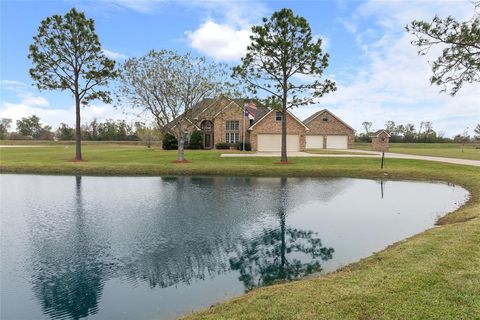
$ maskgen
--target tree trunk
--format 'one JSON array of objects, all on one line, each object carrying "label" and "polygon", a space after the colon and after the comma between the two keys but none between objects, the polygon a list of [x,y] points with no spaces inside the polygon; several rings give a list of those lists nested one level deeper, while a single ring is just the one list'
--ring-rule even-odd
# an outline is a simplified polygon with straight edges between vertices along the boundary
[{"label": "tree trunk", "polygon": [[[285,279],[286,274],[285,273],[285,267],[287,262],[286,255],[286,225],[285,227],[286,221],[286,215],[283,207],[282,206],[280,213],[280,221],[281,243],[281,253],[280,251],[281,259],[281,263],[279,273],[280,279]],[[284,200],[285,199],[280,200],[283,202]]]},{"label": "tree trunk", "polygon": [[285,267],[287,263],[286,252],[286,207],[285,205],[287,201],[287,178],[283,177],[281,179],[280,193],[280,197],[279,201],[280,205],[279,212],[280,223],[281,241],[281,253],[280,251],[281,259],[281,263],[279,273],[280,279],[286,279]]},{"label": "tree trunk", "polygon": [[287,144],[286,140],[287,134],[287,94],[285,89],[284,92],[282,102],[282,122],[281,143],[281,162],[286,162],[288,161],[287,154]]},{"label": "tree trunk", "polygon": [[179,131],[178,138],[178,152],[177,161],[183,161],[185,160],[184,155],[184,135],[182,126],[179,123],[178,126]]},{"label": "tree trunk", "polygon": [[75,94],[76,114],[76,153],[75,160],[80,161],[82,160],[81,147],[81,128],[80,107],[80,99],[78,94],[79,93]]}]

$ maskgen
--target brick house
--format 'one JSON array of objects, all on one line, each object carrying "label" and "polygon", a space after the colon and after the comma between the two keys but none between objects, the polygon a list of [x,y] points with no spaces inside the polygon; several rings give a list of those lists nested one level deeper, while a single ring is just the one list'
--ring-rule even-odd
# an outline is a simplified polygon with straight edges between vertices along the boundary
[{"label": "brick house", "polygon": [[303,121],[303,122],[309,129],[306,134],[306,149],[344,149],[353,148],[355,132],[355,130],[327,109],[325,109],[315,113]]},{"label": "brick house", "polygon": [[[216,144],[224,142],[234,144],[242,141],[245,136],[245,141],[249,141],[249,133],[247,129],[266,114],[269,110],[264,106],[256,101],[245,99],[230,99],[221,95],[219,98],[206,98],[192,108],[189,112],[188,117],[184,116],[184,120],[182,120],[182,126],[185,132],[186,138],[186,143],[188,143],[191,134],[195,129],[202,133],[204,149],[214,149]],[[248,112],[243,112],[245,108]]]},{"label": "brick house", "polygon": [[[253,151],[280,151],[281,145],[281,125],[283,113],[275,110],[270,110],[257,101],[246,99],[232,99],[222,96],[214,99],[205,99],[190,110],[189,115],[182,120],[182,126],[185,132],[187,144],[192,131],[197,130],[202,133],[204,149],[214,149],[216,144],[223,142],[235,144],[234,143],[243,142],[244,136],[246,142],[250,142]],[[352,148],[354,139],[354,129],[326,109],[316,113],[302,122],[291,113],[287,111],[287,151],[303,151],[307,149],[318,149],[326,148],[341,149]]]}]

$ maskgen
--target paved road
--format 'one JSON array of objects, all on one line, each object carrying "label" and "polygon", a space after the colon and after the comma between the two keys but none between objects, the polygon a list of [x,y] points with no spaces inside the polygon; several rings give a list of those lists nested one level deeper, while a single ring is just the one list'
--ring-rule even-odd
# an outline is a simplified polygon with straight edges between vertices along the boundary
[{"label": "paved road", "polygon": [[20,148],[43,147],[54,147],[50,145],[0,145],[0,148]]},{"label": "paved road", "polygon": [[[453,158],[436,157],[394,153],[385,153],[385,158],[407,159],[432,161],[439,162],[475,166],[480,166],[480,160],[473,160]],[[316,154],[304,152],[289,152],[288,157],[331,157],[354,158],[360,157],[363,158],[379,158],[382,154],[378,152],[361,150],[349,149],[344,151],[350,153],[346,154]],[[239,153],[235,154],[222,154],[221,157],[280,157],[280,152],[258,152],[253,154],[243,154]],[[364,153],[362,154],[355,154],[357,153]]]}]

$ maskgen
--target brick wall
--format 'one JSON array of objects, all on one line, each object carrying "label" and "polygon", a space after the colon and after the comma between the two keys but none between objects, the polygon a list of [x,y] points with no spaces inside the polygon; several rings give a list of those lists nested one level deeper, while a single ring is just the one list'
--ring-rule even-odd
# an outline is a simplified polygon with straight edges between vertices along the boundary
[{"label": "brick wall", "polygon": [[338,120],[327,111],[326,112],[327,122],[323,122],[324,115],[323,113],[307,123],[305,124],[310,130],[305,133],[308,135],[323,135],[323,145],[326,149],[326,135],[348,135],[348,148],[353,148],[354,142],[354,131],[350,128]]},{"label": "brick wall", "polygon": [[[275,119],[275,111],[271,111],[261,122],[258,122],[250,132],[250,139],[252,150],[257,151],[258,134],[281,134],[282,122]],[[305,137],[306,131],[305,127],[289,114],[287,114],[287,134],[296,134],[300,135],[300,151],[305,151],[306,139]]]},{"label": "brick wall", "polygon": [[388,135],[384,132],[382,132],[376,137],[372,137],[372,150],[374,151],[387,152],[389,149],[389,139]]},{"label": "brick wall", "polygon": [[[231,120],[239,120],[239,141],[242,142],[243,140],[243,135],[249,126],[249,121],[248,117],[245,117],[245,128],[243,128],[244,122],[244,115],[243,110],[236,105],[232,104],[224,110],[213,120],[214,124],[214,145],[220,142],[226,142],[225,132],[226,134],[226,121]],[[247,134],[247,140],[248,138],[248,132]]]}]

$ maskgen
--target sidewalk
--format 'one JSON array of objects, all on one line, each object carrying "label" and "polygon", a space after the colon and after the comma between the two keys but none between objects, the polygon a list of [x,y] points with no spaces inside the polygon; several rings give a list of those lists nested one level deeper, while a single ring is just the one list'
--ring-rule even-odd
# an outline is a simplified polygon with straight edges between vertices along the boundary
[{"label": "sidewalk", "polygon": [[[377,158],[381,157],[381,152],[370,151],[351,149],[346,150],[336,150],[339,151],[344,151],[352,154],[315,154],[304,152],[288,152],[288,157],[313,157],[336,158],[334,157],[343,158]],[[390,158],[401,159],[420,160],[431,161],[455,164],[475,166],[480,166],[480,160],[473,160],[453,158],[449,158],[428,156],[412,155],[408,154],[392,153],[386,152],[385,157],[386,159]],[[221,154],[221,157],[280,157],[280,152],[258,152],[253,154],[243,154],[239,153],[233,154]],[[362,154],[354,154],[356,153],[364,153]]]}]

